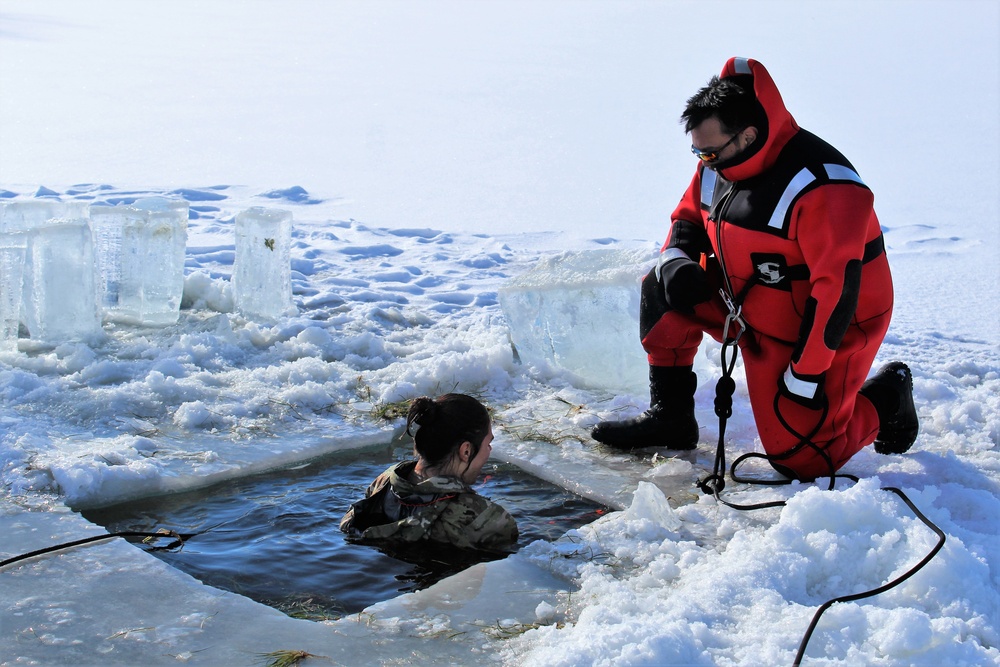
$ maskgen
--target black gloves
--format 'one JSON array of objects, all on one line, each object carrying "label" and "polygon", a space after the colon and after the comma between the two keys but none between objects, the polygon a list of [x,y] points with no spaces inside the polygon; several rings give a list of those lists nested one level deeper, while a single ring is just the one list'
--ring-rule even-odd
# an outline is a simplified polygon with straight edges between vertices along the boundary
[{"label": "black gloves", "polygon": [[686,314],[694,314],[694,306],[709,300],[711,293],[705,271],[698,263],[692,260],[681,250],[674,248],[668,248],[661,255],[656,268],[657,276],[663,288],[666,301],[670,309]]}]

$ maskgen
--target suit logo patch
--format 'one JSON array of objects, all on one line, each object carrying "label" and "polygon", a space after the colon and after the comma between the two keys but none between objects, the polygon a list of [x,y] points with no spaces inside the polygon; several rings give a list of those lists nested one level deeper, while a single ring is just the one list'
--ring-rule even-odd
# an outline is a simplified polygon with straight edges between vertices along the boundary
[{"label": "suit logo patch", "polygon": [[784,277],[781,271],[780,265],[775,262],[764,262],[756,266],[758,272],[761,277],[761,282],[771,285],[779,283]]},{"label": "suit logo patch", "polygon": [[752,253],[751,258],[756,280],[759,284],[782,290],[791,290],[791,283],[787,262],[781,254],[761,253]]}]

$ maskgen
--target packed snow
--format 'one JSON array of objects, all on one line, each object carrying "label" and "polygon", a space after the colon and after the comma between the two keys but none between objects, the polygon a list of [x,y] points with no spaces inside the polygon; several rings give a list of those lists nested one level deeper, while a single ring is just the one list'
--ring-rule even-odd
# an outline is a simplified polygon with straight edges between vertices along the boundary
[{"label": "packed snow", "polygon": [[[319,665],[790,665],[816,609],[829,599],[872,589],[902,575],[934,547],[937,538],[888,487],[899,487],[948,539],[925,569],[880,596],[830,606],[809,642],[803,665],[1000,665],[1000,288],[998,6],[993,1],[851,3],[717,2],[276,3],[0,1],[0,20],[0,202],[55,201],[92,208],[164,196],[190,206],[178,321],[152,326],[107,318],[95,334],[58,341],[24,337],[0,355],[0,559],[102,532],[73,510],[195,487],[390,439],[401,427],[390,408],[418,395],[460,391],[482,397],[494,414],[494,456],[617,509],[592,524],[335,622],[307,622],[200,583],[120,539],[23,561],[0,570],[0,665],[261,665],[273,650],[307,650]],[[765,487],[728,483],[723,497],[742,504],[785,499],[786,507],[740,513],[699,492],[694,483],[711,469],[718,429],[711,402],[721,369],[718,344],[706,342],[696,363],[702,444],[692,455],[614,453],[586,435],[599,419],[637,414],[647,406],[634,290],[664,239],[669,213],[695,168],[676,118],[686,98],[733,55],[756,57],[769,68],[798,122],[843,149],[874,191],[896,287],[896,311],[879,360],[903,359],[912,368],[921,433],[909,454],[883,457],[867,447],[843,468],[861,481]],[[290,307],[267,316],[240,309],[234,290],[240,215],[259,209],[290,212]],[[759,446],[738,365],[735,413],[726,430],[729,460]]]}]

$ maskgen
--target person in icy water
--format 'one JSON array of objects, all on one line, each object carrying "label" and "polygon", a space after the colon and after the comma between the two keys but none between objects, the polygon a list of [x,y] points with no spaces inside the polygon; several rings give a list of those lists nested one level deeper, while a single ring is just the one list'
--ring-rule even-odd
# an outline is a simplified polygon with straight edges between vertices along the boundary
[{"label": "person in icy water", "polygon": [[[671,217],[671,227],[656,264],[644,279],[641,290],[640,337],[650,365],[650,409],[635,419],[601,422],[591,431],[594,439],[618,448],[658,446],[679,450],[694,449],[699,439],[694,399],[697,383],[692,364],[704,332],[722,342],[729,301],[740,311],[745,325],[740,342],[751,405],[761,441],[772,466],[786,476],[807,480],[832,473],[870,442],[882,454],[907,452],[917,436],[918,426],[909,367],[900,362],[891,362],[865,382],[892,316],[893,288],[879,223],[873,208],[873,195],[850,162],[833,147],[796,124],[765,67],[752,59],[730,58],[721,73],[689,99],[681,117],[698,163],[692,180]],[[734,322],[729,338],[740,328]]]},{"label": "person in icy water", "polygon": [[367,489],[365,499],[352,505],[341,521],[340,529],[358,540],[401,547],[411,544],[445,544],[464,549],[488,551],[505,551],[517,544],[518,528],[513,518],[501,507],[471,489],[490,455],[493,436],[489,412],[477,399],[463,394],[446,394],[435,399],[420,397],[412,402],[408,411],[406,432],[413,437],[416,459],[396,464],[380,475]]}]

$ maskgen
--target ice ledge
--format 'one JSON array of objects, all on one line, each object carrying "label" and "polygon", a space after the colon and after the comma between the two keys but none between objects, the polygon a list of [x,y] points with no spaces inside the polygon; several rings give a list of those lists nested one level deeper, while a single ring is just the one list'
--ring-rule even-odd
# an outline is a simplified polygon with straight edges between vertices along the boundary
[{"label": "ice ledge", "polygon": [[[74,665],[176,665],[178,661],[209,665],[253,664],[257,655],[280,650],[301,650],[328,657],[340,664],[375,664],[407,654],[419,664],[463,663],[487,641],[489,628],[534,624],[537,606],[571,585],[517,554],[503,561],[477,565],[428,589],[380,603],[359,614],[324,623],[294,619],[247,598],[210,587],[121,540],[115,539],[10,565],[1,571],[5,592],[0,617],[0,654],[17,664]],[[0,532],[6,536],[2,558],[103,532],[62,505],[46,511],[28,510],[0,500]]]},{"label": "ice ledge", "polygon": [[[555,608],[560,595],[575,588],[571,560],[555,565],[534,558],[532,544],[504,560],[476,565],[429,588],[373,605],[362,613],[325,623],[293,619],[265,605],[206,585],[119,539],[16,563],[0,571],[5,593],[0,608],[0,654],[24,664],[67,665],[175,665],[179,662],[210,665],[251,664],[260,654],[281,650],[302,650],[345,664],[377,664],[406,656],[415,664],[465,664],[498,637],[554,621],[545,613]],[[530,441],[497,447],[496,456],[539,476],[615,508],[627,507],[642,480],[652,481],[674,505],[692,501],[690,465],[703,466],[705,461],[677,459],[681,475],[664,475],[628,456],[574,451]],[[9,498],[0,499],[0,533],[5,536],[0,559],[103,532],[58,501],[35,496],[33,510],[16,504]],[[297,456],[320,455],[331,447],[344,448],[345,442],[325,441],[297,449]],[[261,451],[252,464],[262,469],[284,463]],[[236,469],[228,467],[218,475],[234,476]]]}]

